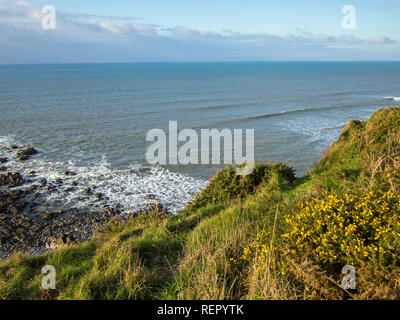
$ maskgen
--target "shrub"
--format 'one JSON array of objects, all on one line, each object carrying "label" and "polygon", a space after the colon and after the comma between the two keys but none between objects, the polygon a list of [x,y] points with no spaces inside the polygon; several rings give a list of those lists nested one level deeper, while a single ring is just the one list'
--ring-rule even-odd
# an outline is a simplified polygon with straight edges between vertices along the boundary
[{"label": "shrub", "polygon": [[268,266],[270,250],[269,245],[267,245],[268,235],[263,229],[262,231],[258,233],[256,239],[250,242],[248,246],[244,247],[241,255],[238,259],[230,258],[232,266],[241,266],[247,262],[256,262],[257,266],[257,273],[264,272]]},{"label": "shrub", "polygon": [[302,206],[300,213],[286,219],[290,232],[283,235],[289,245],[292,253],[303,255],[307,252],[314,255],[314,260],[330,263],[355,264],[359,261],[367,261],[376,263],[382,266],[394,265],[399,252],[400,223],[399,219],[400,207],[400,196],[390,191],[385,193],[373,190],[360,196],[347,194],[340,196],[334,192],[324,192],[321,199],[314,199]]},{"label": "shrub", "polygon": [[280,186],[282,186],[295,180],[294,170],[285,164],[271,162],[267,164],[263,162],[255,165],[253,172],[250,175],[244,176],[236,174],[236,166],[229,166],[223,170],[218,172],[210,181],[209,185],[187,206],[187,210],[194,210],[207,205],[207,204],[222,203],[226,203],[235,198],[242,198],[249,194],[253,193],[260,184],[270,182],[273,177]]}]

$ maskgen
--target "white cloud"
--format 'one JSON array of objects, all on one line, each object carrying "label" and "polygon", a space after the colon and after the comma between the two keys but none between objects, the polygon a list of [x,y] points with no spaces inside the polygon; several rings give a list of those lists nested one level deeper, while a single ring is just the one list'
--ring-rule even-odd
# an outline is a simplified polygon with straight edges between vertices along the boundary
[{"label": "white cloud", "polygon": [[114,34],[120,34],[124,32],[128,25],[119,23],[115,23],[108,21],[101,21],[98,23],[101,28],[102,28],[109,31]]},{"label": "white cloud", "polygon": [[139,18],[135,17],[127,17],[104,15],[98,15],[81,13],[65,12],[63,12],[63,14],[66,18],[71,19],[81,20],[94,19],[94,20],[99,19],[103,19],[115,21],[127,21],[140,20]]},{"label": "white cloud", "polygon": [[367,40],[369,43],[380,44],[389,44],[394,43],[394,41],[384,36],[378,35],[376,35],[371,37]]},{"label": "white cloud", "polygon": [[318,36],[320,41],[325,42],[335,42],[336,40],[336,38],[332,36],[329,36],[325,34],[321,34]]},{"label": "white cloud", "polygon": [[364,42],[363,40],[359,38],[352,35],[344,35],[337,39],[341,42],[343,42],[349,44],[360,44]]},{"label": "white cloud", "polygon": [[[364,40],[352,35],[334,36],[325,34],[315,35],[302,29],[297,29],[295,33],[284,36],[265,33],[244,34],[233,30],[225,30],[218,32],[196,30],[185,26],[165,27],[159,25],[133,22],[139,18],[129,17],[107,16],[57,11],[57,30],[42,30],[40,20],[41,10],[25,0],[15,2],[0,0],[0,63],[23,62],[31,61],[30,53],[36,49],[35,59],[41,62],[51,62],[72,59],[71,54],[62,53],[75,49],[74,58],[89,61],[100,59],[112,61],[117,60],[213,60],[224,59],[231,60],[262,59],[336,59],[342,54],[345,59],[352,52],[357,57],[370,54],[370,48],[394,43],[396,42],[380,34]],[[400,52],[398,46],[387,46],[392,48],[391,54]],[[40,50],[47,51],[40,57]],[[96,56],[90,57],[91,52],[96,52]]]}]

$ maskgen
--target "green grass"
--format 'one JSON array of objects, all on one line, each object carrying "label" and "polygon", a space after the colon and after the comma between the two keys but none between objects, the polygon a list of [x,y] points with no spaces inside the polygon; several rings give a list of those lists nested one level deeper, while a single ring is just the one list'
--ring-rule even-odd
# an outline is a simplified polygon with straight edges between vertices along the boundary
[{"label": "green grass", "polygon": [[[177,216],[172,217],[155,213],[146,214],[130,220],[125,224],[111,223],[90,241],[61,248],[45,256],[35,257],[16,256],[0,264],[0,299],[341,299],[346,296],[357,299],[399,299],[400,268],[398,259],[388,267],[383,260],[352,260],[359,276],[357,293],[345,292],[340,286],[341,278],[340,267],[347,262],[342,259],[320,260],[311,242],[295,251],[283,236],[294,228],[287,221],[301,213],[308,201],[324,201],[325,194],[335,193],[339,196],[350,194],[360,198],[371,190],[398,193],[400,184],[400,108],[378,110],[367,122],[351,121],[317,166],[306,177],[296,178],[291,168],[282,164],[269,162],[257,164],[251,176],[236,176],[234,167],[229,167],[217,174],[206,189]],[[57,272],[57,290],[41,290],[41,268],[45,265],[53,265]],[[397,239],[382,243],[399,256]],[[317,229],[311,218],[307,231]],[[397,216],[391,216],[391,221],[397,221]]]}]

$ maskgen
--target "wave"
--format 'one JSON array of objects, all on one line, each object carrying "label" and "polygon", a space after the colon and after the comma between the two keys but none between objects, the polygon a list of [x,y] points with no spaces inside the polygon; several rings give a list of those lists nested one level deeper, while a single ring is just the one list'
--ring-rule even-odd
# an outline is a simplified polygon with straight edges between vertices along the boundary
[{"label": "wave", "polygon": [[243,120],[254,120],[266,118],[277,117],[285,115],[301,113],[305,112],[316,111],[326,109],[326,108],[319,107],[317,108],[307,108],[291,110],[278,112],[279,113],[273,113],[255,116],[248,117]]},{"label": "wave", "polygon": [[231,109],[239,107],[243,107],[256,105],[258,103],[252,102],[248,102],[250,103],[245,103],[229,104],[213,105],[198,107],[192,109],[196,110],[216,110]]},{"label": "wave", "polygon": [[331,110],[347,108],[359,107],[364,105],[351,105],[347,106],[338,106],[324,107],[306,108],[298,109],[283,111],[275,113],[271,113],[260,115],[230,120],[233,122],[238,122],[256,120],[268,118],[279,117],[288,115],[301,113],[312,112]]},{"label": "wave", "polygon": [[[103,206],[118,207],[122,213],[134,212],[146,207],[152,203],[159,202],[173,214],[184,208],[185,204],[190,201],[207,185],[206,181],[170,171],[160,167],[145,167],[136,164],[125,170],[119,170],[113,169],[105,156],[101,156],[95,161],[70,160],[66,162],[54,161],[54,152],[43,152],[38,149],[39,153],[27,161],[19,161],[16,155],[17,150],[10,150],[10,145],[22,145],[11,136],[0,137],[0,157],[8,157],[8,161],[5,165],[11,172],[19,172],[31,181],[23,186],[24,188],[39,184],[41,179],[45,178],[48,183],[57,186],[57,191],[49,193],[44,189],[40,191],[45,199],[48,206],[44,210],[48,208],[57,209],[85,208],[89,211],[97,210]],[[103,199],[99,201],[94,197],[87,196],[84,191],[88,187],[92,189],[94,193],[102,193]],[[77,175],[71,176],[65,175],[66,170],[73,172]],[[58,179],[62,179],[63,183],[61,185],[57,183]],[[31,171],[35,171],[35,177],[31,176]],[[153,195],[155,199],[149,199],[149,195]]]},{"label": "wave", "polygon": [[345,127],[347,123],[343,123],[338,125],[333,126],[325,127],[318,129],[321,131],[326,131],[340,129]]},{"label": "wave", "polygon": [[400,101],[400,97],[388,96],[386,97],[384,97],[384,99],[389,100],[396,101]]},{"label": "wave", "polygon": [[320,98],[328,97],[345,96],[358,95],[362,95],[366,94],[368,95],[370,94],[370,90],[364,90],[358,89],[360,90],[344,91],[339,91],[333,92],[319,93],[314,96]]}]

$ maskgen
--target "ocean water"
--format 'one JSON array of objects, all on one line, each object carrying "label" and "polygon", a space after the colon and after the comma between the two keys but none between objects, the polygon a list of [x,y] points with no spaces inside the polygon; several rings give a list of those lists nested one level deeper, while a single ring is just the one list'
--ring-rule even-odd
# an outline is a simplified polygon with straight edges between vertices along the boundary
[{"label": "ocean water", "polygon": [[[54,206],[92,206],[91,201],[78,199],[83,187],[94,185],[114,203],[118,203],[128,210],[138,208],[149,202],[145,195],[153,194],[172,211],[178,210],[200,190],[220,166],[204,165],[168,165],[154,168],[146,162],[145,154],[150,143],[145,141],[149,129],[160,128],[168,132],[168,121],[178,121],[178,129],[191,128],[198,132],[202,129],[255,129],[255,156],[257,161],[272,160],[284,162],[294,167],[298,175],[303,175],[315,165],[322,153],[338,136],[344,125],[351,118],[366,119],[376,110],[386,106],[394,106],[400,103],[400,62],[241,62],[235,63],[157,63],[0,66],[0,157],[7,155],[10,159],[8,167],[26,174],[33,169],[47,179],[65,178],[64,171],[71,170],[78,173],[77,177],[67,178],[80,181],[80,189],[67,195],[62,192],[47,196]],[[12,144],[35,146],[40,152],[31,161],[21,162],[5,148]]]}]

